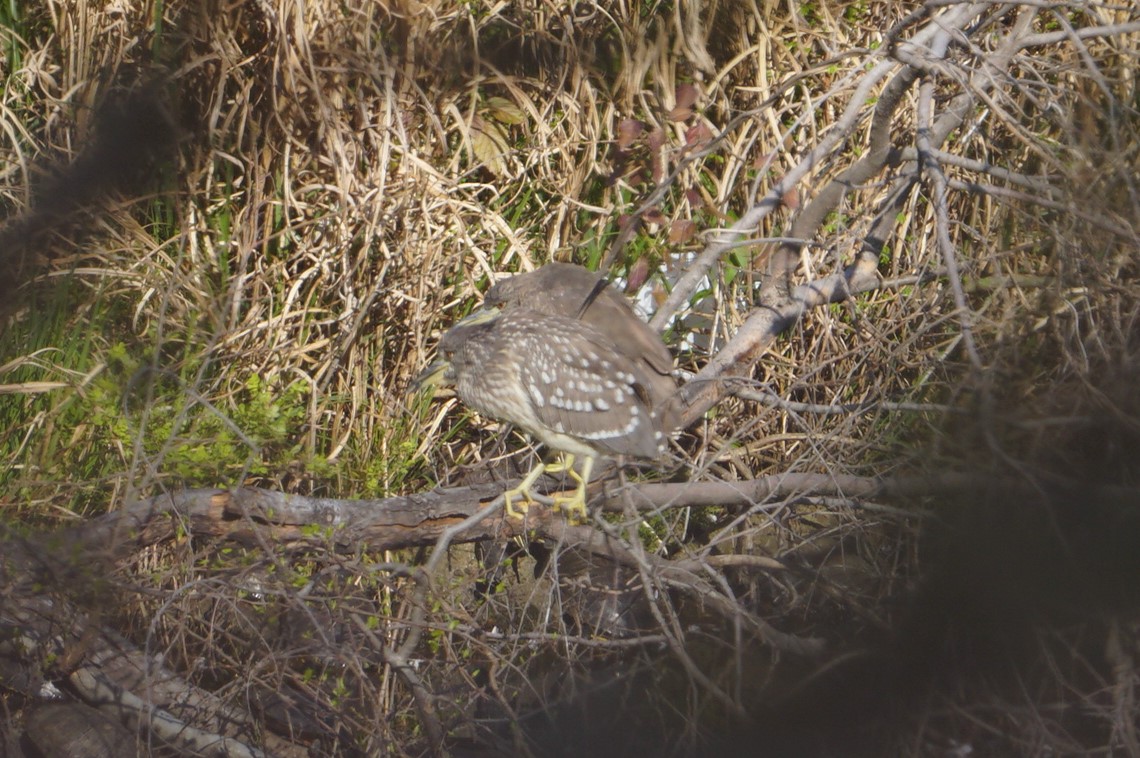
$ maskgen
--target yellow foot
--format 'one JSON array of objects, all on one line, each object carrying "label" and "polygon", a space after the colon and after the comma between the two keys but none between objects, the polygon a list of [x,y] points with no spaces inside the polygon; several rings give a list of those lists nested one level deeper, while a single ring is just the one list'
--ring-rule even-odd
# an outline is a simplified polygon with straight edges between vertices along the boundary
[{"label": "yellow foot", "polygon": [[553,507],[557,510],[562,510],[566,515],[567,521],[572,525],[584,524],[588,522],[588,512],[586,504],[584,484],[580,484],[571,495],[555,495],[553,499],[554,503]]},{"label": "yellow foot", "polygon": [[[509,518],[523,519],[530,505],[535,502],[530,493],[530,488],[534,483],[544,472],[544,466],[540,464],[533,469],[528,474],[518,486],[503,493],[505,513]],[[514,504],[515,500],[520,498],[524,501],[518,510]]]},{"label": "yellow foot", "polygon": [[566,453],[561,463],[548,465],[545,470],[549,473],[565,472],[577,483],[577,487],[571,496],[559,495],[554,496],[554,507],[564,511],[570,524],[584,524],[588,522],[588,512],[586,504],[586,488],[594,461],[593,457],[585,457],[582,464],[581,475],[573,468],[574,456]]},{"label": "yellow foot", "polygon": [[[586,487],[593,465],[593,457],[587,457],[583,460],[581,474],[573,468],[574,456],[567,453],[558,461],[547,465],[540,464],[530,471],[519,485],[503,493],[505,512],[509,518],[523,519],[530,505],[535,502],[529,490],[537,479],[545,473],[565,473],[578,484],[572,495],[554,495],[553,500],[553,508],[566,512],[567,520],[572,524],[582,524],[588,522],[588,511],[586,505]],[[516,501],[523,501],[516,505]]]},{"label": "yellow foot", "polygon": [[[520,519],[524,518],[531,504],[535,502],[529,493],[529,488],[525,489],[520,486],[503,493],[505,511],[507,516],[513,518]],[[521,498],[521,502],[516,506],[515,501]]]}]

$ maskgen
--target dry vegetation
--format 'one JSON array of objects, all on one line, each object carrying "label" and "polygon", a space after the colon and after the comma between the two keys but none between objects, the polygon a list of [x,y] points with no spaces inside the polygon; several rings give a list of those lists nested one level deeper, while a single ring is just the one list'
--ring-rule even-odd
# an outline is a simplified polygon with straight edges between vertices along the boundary
[{"label": "dry vegetation", "polygon": [[[0,342],[0,719],[0,754],[64,754],[44,741],[67,731],[42,702],[48,682],[113,716],[119,754],[286,755],[696,755],[1140,755],[1136,689],[1140,681],[1140,331],[1140,13],[1134,3],[712,3],[201,0],[48,3],[0,8],[1,253],[6,270]],[[456,406],[406,395],[443,328],[474,306],[494,273],[530,269],[552,259],[576,261],[644,286],[689,382],[690,420],[662,474],[612,476],[592,525],[572,527],[539,508],[525,532],[485,506],[532,461],[522,438]],[[244,485],[340,501],[274,500],[268,492],[201,493]]]}]

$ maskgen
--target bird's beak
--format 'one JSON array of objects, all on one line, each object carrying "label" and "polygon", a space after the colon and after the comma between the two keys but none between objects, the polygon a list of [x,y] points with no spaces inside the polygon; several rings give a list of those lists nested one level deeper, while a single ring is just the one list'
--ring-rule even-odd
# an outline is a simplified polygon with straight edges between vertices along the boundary
[{"label": "bird's beak", "polygon": [[[409,393],[414,394],[429,386],[435,388],[449,385],[445,375],[450,366],[449,361],[443,358],[439,358],[422,371],[412,382],[409,388]],[[500,310],[492,308],[482,308],[473,312],[455,324],[451,328],[476,324],[492,320],[500,315]]]},{"label": "bird's beak", "polygon": [[472,312],[455,324],[452,328],[477,324],[494,320],[501,315],[501,309],[494,307],[482,307]]},{"label": "bird's beak", "polygon": [[412,382],[409,389],[410,394],[416,394],[426,387],[438,387],[446,385],[445,375],[451,363],[444,359],[439,359],[432,363],[419,374]]}]

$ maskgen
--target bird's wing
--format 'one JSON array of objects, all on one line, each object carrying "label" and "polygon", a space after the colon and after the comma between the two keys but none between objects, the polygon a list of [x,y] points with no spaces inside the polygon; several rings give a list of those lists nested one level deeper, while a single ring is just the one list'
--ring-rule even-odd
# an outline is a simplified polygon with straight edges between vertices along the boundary
[{"label": "bird's wing", "polygon": [[534,414],[544,426],[557,434],[567,436],[601,452],[651,458],[656,456],[661,438],[658,425],[647,402],[646,384],[640,366],[616,351],[612,343],[578,321],[549,317],[544,320],[544,337],[521,363],[520,378],[527,392]]}]

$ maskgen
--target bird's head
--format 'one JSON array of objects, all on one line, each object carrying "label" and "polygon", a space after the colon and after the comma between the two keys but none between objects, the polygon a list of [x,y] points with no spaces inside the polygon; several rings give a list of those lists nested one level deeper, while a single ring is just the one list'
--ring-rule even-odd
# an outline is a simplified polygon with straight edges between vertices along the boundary
[{"label": "bird's head", "polygon": [[500,311],[496,309],[483,308],[472,313],[452,326],[442,337],[438,346],[436,359],[412,381],[410,392],[417,393],[426,387],[449,387],[454,386],[456,378],[455,360],[462,361],[461,348],[477,332],[489,329],[494,321],[500,316]]}]

